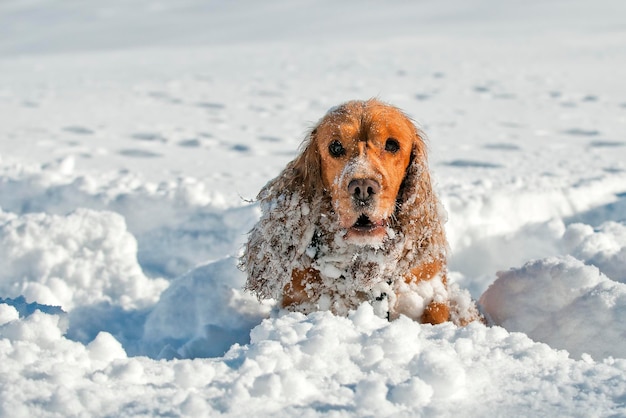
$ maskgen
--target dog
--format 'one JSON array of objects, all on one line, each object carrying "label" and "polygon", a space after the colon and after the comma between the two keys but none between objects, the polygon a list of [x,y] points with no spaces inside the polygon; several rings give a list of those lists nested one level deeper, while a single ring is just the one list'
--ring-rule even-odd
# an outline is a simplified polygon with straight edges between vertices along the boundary
[{"label": "dog", "polygon": [[256,196],[261,208],[261,217],[250,233],[239,264],[247,274],[246,288],[262,299],[274,298],[281,308],[304,313],[327,309],[338,315],[346,315],[365,301],[371,303],[376,313],[391,320],[403,314],[422,323],[438,324],[453,319],[458,323],[464,324],[480,317],[474,306],[463,313],[451,301],[448,289],[446,264],[448,249],[444,228],[446,213],[433,190],[427,160],[427,152],[424,135],[400,109],[375,99],[363,101],[350,101],[330,109],[306,136],[299,155],[274,179],[268,182]]}]

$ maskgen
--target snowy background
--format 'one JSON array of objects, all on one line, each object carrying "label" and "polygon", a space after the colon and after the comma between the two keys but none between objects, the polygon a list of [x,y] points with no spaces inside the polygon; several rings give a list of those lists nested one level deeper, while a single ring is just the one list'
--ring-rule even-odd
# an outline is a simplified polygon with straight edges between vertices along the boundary
[{"label": "snowy background", "polygon": [[[621,0],[478,1],[283,1],[147,1],[3,0],[0,9],[0,416],[459,416],[626,416],[626,4]],[[405,109],[429,135],[431,169],[448,215],[452,281],[471,292],[497,326],[419,325],[405,318],[390,323],[377,318],[366,303],[346,319],[322,312],[306,316],[277,312],[241,291],[245,277],[236,269],[236,258],[260,212],[249,200],[294,157],[307,129],[332,106],[347,100],[377,97]]]}]

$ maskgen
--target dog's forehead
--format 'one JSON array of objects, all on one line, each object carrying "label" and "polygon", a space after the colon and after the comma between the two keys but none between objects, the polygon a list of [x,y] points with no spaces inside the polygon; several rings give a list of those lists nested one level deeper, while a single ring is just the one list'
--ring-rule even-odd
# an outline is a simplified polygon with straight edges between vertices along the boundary
[{"label": "dog's forehead", "polygon": [[396,137],[401,140],[403,137],[411,138],[415,132],[414,124],[397,108],[374,101],[370,101],[364,102],[356,101],[346,103],[332,108],[328,111],[319,124],[318,129],[325,131],[334,137],[337,136],[347,138],[361,136],[367,137],[382,134]]}]

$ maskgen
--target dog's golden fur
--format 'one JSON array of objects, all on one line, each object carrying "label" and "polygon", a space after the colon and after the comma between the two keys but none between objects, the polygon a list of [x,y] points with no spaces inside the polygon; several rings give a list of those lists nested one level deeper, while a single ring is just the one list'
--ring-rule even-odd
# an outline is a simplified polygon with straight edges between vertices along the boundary
[{"label": "dog's golden fur", "polygon": [[[327,309],[344,315],[364,301],[370,301],[378,313],[392,319],[403,314],[421,322],[440,323],[449,320],[451,307],[447,287],[446,267],[447,245],[444,230],[445,214],[432,188],[424,137],[407,116],[397,108],[372,99],[367,101],[350,101],[330,110],[307,135],[301,153],[274,179],[263,188],[258,196],[262,211],[261,219],[251,232],[241,263],[248,276],[246,287],[262,298],[275,298],[283,308],[304,312]],[[461,318],[458,322],[467,322],[473,318]]]}]

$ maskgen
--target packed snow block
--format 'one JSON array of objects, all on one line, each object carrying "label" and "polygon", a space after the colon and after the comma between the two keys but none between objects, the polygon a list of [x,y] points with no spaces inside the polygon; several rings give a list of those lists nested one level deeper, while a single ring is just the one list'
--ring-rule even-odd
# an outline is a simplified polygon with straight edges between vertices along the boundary
[{"label": "packed snow block", "polygon": [[571,256],[548,258],[530,262],[522,267],[498,273],[498,278],[485,292],[479,300],[484,310],[495,324],[500,325],[510,331],[524,332],[534,340],[544,342],[554,347],[568,350],[572,355],[579,357],[586,353],[597,359],[609,357],[626,357],[626,324],[623,320],[626,314],[626,285],[609,279],[594,266],[590,266]]},{"label": "packed snow block", "polygon": [[259,304],[256,298],[242,291],[246,277],[237,267],[237,259],[229,257],[200,266],[175,280],[165,292],[146,320],[143,339],[147,354],[154,357],[167,358],[221,357],[234,343],[244,344],[249,343],[249,331],[269,315],[270,305]]},{"label": "packed snow block", "polygon": [[110,333],[100,331],[94,340],[89,343],[86,347],[90,360],[96,365],[105,365],[117,359],[124,359],[128,357],[122,346]]},{"label": "packed snow block", "polygon": [[24,296],[26,301],[61,307],[64,311],[69,312],[76,307],[86,306],[101,303],[109,303],[127,310],[144,308],[154,305],[168,282],[163,279],[151,279],[145,276],[137,260],[137,241],[127,230],[124,218],[117,213],[79,209],[65,216],[37,213],[18,215],[0,212],[0,294],[6,297]]}]

